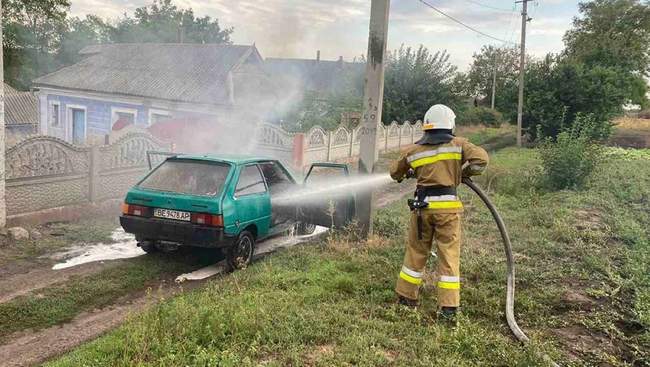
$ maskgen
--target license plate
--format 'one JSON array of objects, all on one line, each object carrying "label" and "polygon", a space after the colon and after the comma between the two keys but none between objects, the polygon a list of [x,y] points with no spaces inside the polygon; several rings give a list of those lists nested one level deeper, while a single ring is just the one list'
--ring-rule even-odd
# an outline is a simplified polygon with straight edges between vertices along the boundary
[{"label": "license plate", "polygon": [[159,208],[155,208],[153,213],[155,217],[170,219],[184,221],[191,221],[191,216],[189,212],[179,211]]}]

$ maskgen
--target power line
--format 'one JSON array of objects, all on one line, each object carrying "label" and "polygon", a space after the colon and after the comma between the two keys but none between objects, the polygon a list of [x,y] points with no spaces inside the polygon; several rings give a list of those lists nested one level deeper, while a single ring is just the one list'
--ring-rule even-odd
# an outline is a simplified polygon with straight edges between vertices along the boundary
[{"label": "power line", "polygon": [[464,1],[480,6],[485,8],[490,9],[497,11],[506,12],[511,13],[515,11],[511,9],[500,8],[498,7],[492,7],[494,6],[484,4],[477,1],[471,0],[464,0]]},{"label": "power line", "polygon": [[429,3],[423,0],[418,0],[418,1],[442,15],[455,22],[476,33],[486,37],[500,42],[507,43],[514,43],[509,41],[495,37],[479,30],[471,26],[466,24],[459,20],[445,13]]}]

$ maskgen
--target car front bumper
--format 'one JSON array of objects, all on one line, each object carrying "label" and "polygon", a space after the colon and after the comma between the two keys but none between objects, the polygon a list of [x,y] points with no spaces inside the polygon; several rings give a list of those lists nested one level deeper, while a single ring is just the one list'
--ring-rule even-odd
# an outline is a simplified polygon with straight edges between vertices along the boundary
[{"label": "car front bumper", "polygon": [[135,234],[137,241],[166,241],[191,246],[215,248],[228,247],[234,242],[234,237],[224,233],[223,228],[203,226],[184,222],[155,218],[150,218],[127,215],[122,215],[120,218],[120,223],[125,232]]}]

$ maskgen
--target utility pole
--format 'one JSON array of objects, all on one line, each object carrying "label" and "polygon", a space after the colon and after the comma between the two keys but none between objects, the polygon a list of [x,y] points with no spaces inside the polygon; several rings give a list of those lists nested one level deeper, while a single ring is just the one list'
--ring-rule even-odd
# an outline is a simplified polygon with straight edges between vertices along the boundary
[{"label": "utility pole", "polygon": [[[6,225],[6,207],[5,184],[5,131],[4,108],[4,84],[3,61],[3,52],[0,52],[0,228],[4,228]],[[2,22],[2,1],[0,0],[0,45],[3,45]]]},{"label": "utility pole", "polygon": [[[372,174],[378,157],[377,133],[379,125],[382,121],[381,117],[382,113],[384,82],[384,58],[386,51],[389,10],[390,0],[372,0],[369,29],[368,49],[366,67],[364,93],[364,103],[361,127],[358,132],[360,136],[359,174]],[[357,212],[361,233],[365,237],[372,233],[373,191],[364,191],[357,194]]]},{"label": "utility pole", "polygon": [[492,89],[491,102],[491,109],[495,110],[495,101],[496,87],[497,69],[497,65],[498,49],[495,48],[494,60]]},{"label": "utility pole", "polygon": [[517,128],[517,146],[522,147],[522,122],[523,112],[524,90],[525,57],[525,47],[526,29],[526,25],[529,19],[527,12],[527,2],[531,1],[533,0],[519,0],[514,2],[523,4],[522,14],[521,39],[520,62],[519,84],[518,103]]}]

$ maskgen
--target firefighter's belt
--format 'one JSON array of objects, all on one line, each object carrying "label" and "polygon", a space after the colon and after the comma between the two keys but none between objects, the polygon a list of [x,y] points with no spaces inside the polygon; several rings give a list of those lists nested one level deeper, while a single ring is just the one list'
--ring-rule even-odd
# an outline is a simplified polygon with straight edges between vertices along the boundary
[{"label": "firefighter's belt", "polygon": [[415,196],[422,195],[418,197],[423,198],[429,196],[457,195],[457,191],[456,187],[434,186],[417,186]]}]

